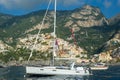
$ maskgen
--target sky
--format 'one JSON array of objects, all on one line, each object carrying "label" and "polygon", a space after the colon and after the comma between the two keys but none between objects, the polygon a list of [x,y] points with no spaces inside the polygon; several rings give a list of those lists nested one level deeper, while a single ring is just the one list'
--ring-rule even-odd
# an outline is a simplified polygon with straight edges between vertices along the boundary
[{"label": "sky", "polygon": [[[76,8],[79,8],[86,4],[91,5],[97,7],[99,7],[103,14],[108,18],[110,18],[118,14],[120,14],[120,0],[57,0],[57,9],[60,10],[72,10]],[[46,9],[48,4],[49,0],[0,0],[0,13],[10,14],[15,15],[22,15],[35,11],[37,11],[42,9]],[[51,4],[50,9],[53,9],[53,1],[55,0],[52,0],[52,6]]]}]

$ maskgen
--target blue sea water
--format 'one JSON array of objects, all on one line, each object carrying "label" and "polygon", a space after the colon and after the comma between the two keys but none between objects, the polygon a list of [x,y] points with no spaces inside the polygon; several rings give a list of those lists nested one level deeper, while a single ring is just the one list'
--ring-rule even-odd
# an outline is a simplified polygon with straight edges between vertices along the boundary
[{"label": "blue sea water", "polygon": [[17,67],[19,66],[13,66],[5,68],[0,68],[0,80],[120,80],[120,65],[116,65],[118,66],[109,66],[111,67],[107,70],[95,71],[93,71],[93,75],[89,76],[53,76],[39,77],[34,77],[36,76],[32,77],[24,77],[25,73],[25,68],[21,66]]}]

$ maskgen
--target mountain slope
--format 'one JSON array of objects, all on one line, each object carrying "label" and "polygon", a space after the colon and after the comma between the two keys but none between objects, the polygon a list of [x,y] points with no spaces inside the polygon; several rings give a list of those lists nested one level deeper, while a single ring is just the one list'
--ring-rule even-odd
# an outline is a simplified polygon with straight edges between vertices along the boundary
[{"label": "mountain slope", "polygon": [[[75,41],[67,39],[71,37],[71,31],[70,33],[71,27],[74,31],[74,32],[78,46],[82,46],[84,48],[89,49],[93,47],[95,47],[95,51],[100,45],[101,44],[107,40],[108,40],[108,38],[104,38],[106,33],[107,34],[109,34],[105,31],[107,30],[107,26],[106,25],[108,24],[107,20],[104,16],[100,11],[98,8],[92,6],[86,5],[81,8],[77,9],[76,9],[72,11],[58,11],[57,14],[57,33],[60,33],[56,35],[59,37],[63,39],[73,43]],[[42,11],[34,12],[27,15],[21,16],[17,16],[13,17],[10,24],[6,26],[7,27],[1,30],[3,30],[1,34],[1,39],[7,43],[15,46],[18,38],[20,37],[24,37],[29,34],[35,34],[37,33],[41,23],[43,16],[45,12],[43,9]],[[49,11],[47,16],[45,22],[44,26],[42,30],[42,33],[46,33],[53,32],[53,12],[51,11]],[[98,26],[103,26],[101,27],[96,27]],[[0,26],[3,27],[3,25]],[[96,43],[93,43],[94,42]]]},{"label": "mountain slope", "polygon": [[111,31],[112,35],[108,41],[102,46],[102,51],[105,52],[109,52],[109,55],[110,53],[113,58],[119,58],[117,59],[119,62],[120,58],[120,52],[119,54],[120,46],[120,15],[118,15],[114,17],[110,19],[109,18],[109,23],[111,24],[109,24],[111,29],[113,29]]},{"label": "mountain slope", "polygon": [[[65,41],[62,42],[69,42],[67,43],[72,44],[77,43],[75,44],[83,50],[83,51],[89,55],[97,53],[100,53],[105,51],[109,51],[109,50],[118,48],[119,45],[114,46],[114,48],[111,48],[111,41],[116,40],[118,41],[119,39],[119,32],[120,20],[118,17],[120,16],[117,16],[117,20],[116,22],[116,17],[113,18],[108,20],[102,13],[99,8],[93,6],[87,5],[86,5],[81,8],[69,11],[57,11],[57,27],[56,29],[57,37]],[[18,48],[18,46],[25,46],[27,42],[28,43],[30,42],[29,39],[34,42],[35,38],[30,38],[34,36],[35,36],[40,28],[41,24],[45,11],[46,10],[40,10],[42,11],[33,12],[29,14],[21,16],[12,16],[0,14],[0,20],[2,20],[2,22],[0,22],[0,40],[1,40],[6,44],[14,48]],[[47,17],[45,18],[45,22],[42,28],[41,32],[45,37],[47,33],[48,34],[51,35],[53,31],[53,10],[49,11]],[[27,41],[22,43],[21,40],[24,41],[24,40]],[[74,35],[75,39],[73,39],[72,35]],[[41,38],[42,37],[38,38],[41,39]],[[44,45],[46,43],[45,41]],[[39,42],[41,42],[40,40]],[[74,31],[71,31],[72,30]]]},{"label": "mountain slope", "polygon": [[0,13],[0,28],[4,27],[3,28],[7,26],[9,26],[7,25],[11,22],[9,21],[14,17],[11,15]]}]

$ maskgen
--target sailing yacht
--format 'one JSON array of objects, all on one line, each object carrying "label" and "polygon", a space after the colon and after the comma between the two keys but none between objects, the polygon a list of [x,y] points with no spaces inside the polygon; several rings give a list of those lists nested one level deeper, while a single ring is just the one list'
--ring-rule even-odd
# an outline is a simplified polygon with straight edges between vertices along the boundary
[{"label": "sailing yacht", "polygon": [[[90,74],[90,69],[86,67],[77,67],[73,66],[75,65],[75,62],[74,62],[68,67],[64,67],[54,66],[54,58],[55,60],[54,55],[56,54],[55,49],[55,43],[56,37],[55,33],[56,29],[56,6],[57,0],[54,0],[55,4],[53,5],[55,5],[54,14],[54,40],[53,51],[52,56],[53,54],[52,59],[52,65],[50,66],[45,66],[41,67],[35,66],[26,66],[26,74],[29,75],[90,75],[91,73]],[[31,56],[33,54],[30,54],[30,58]]]}]

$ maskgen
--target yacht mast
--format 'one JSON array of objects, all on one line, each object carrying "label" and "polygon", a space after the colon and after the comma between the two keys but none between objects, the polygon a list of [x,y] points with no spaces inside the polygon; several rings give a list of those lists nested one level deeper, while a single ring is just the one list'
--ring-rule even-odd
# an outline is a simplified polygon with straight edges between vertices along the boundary
[{"label": "yacht mast", "polygon": [[56,45],[55,47],[56,39],[56,6],[57,0],[55,0],[54,7],[54,41],[53,50],[52,59],[53,57],[52,62],[52,66],[54,66],[54,57],[56,54],[55,49]]}]

